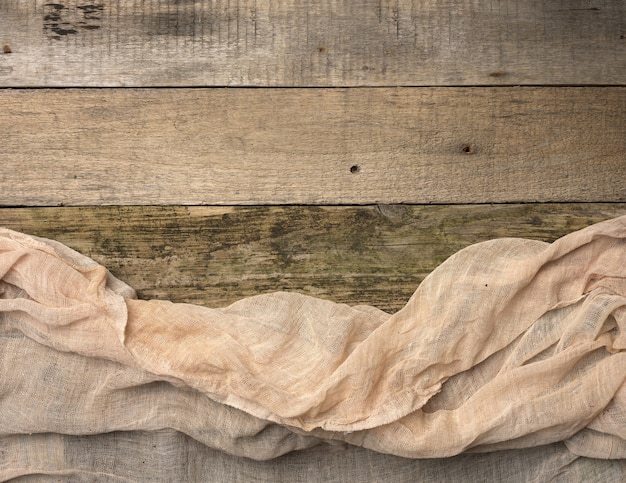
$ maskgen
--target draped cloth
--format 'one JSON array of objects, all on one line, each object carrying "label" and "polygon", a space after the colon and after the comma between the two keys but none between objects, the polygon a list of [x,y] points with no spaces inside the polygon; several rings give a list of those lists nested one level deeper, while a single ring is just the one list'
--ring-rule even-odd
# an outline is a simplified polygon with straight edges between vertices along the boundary
[{"label": "draped cloth", "polygon": [[[464,476],[466,481],[516,472],[511,478],[541,480],[543,474],[598,475],[604,480],[625,477],[626,441],[626,216],[593,225],[549,243],[508,237],[472,245],[456,253],[426,277],[403,308],[392,315],[369,306],[350,306],[295,293],[280,292],[249,297],[223,308],[137,299],[132,288],[113,276],[103,266],[57,242],[0,228],[0,478],[28,475],[71,475],[79,480],[104,479],[153,481],[231,479],[248,471],[259,481],[275,481],[278,472],[291,481],[334,480],[320,468],[325,460],[336,467],[336,480],[388,476],[396,478]],[[162,462],[179,455],[182,447],[190,465],[144,464],[157,454]]]}]

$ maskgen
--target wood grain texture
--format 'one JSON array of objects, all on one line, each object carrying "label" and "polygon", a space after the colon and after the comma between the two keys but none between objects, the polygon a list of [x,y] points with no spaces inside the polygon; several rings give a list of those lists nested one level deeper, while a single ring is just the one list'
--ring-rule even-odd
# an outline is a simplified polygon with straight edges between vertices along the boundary
[{"label": "wood grain texture", "polygon": [[325,204],[543,202],[552,201],[626,201],[624,142],[626,138],[626,88],[364,88],[356,89],[198,89],[0,90],[0,131],[3,135],[0,171],[0,204],[38,206],[108,204]]},{"label": "wood grain texture", "polygon": [[525,237],[550,242],[563,235],[596,222],[626,214],[626,204],[554,204],[431,206],[387,205],[352,207],[85,207],[0,209],[0,226],[58,240],[105,265],[117,276],[137,289],[141,298],[157,298],[215,306],[225,305],[245,296],[280,290],[289,290],[351,304],[370,304],[388,311],[395,311],[404,305],[423,278],[453,253],[471,244],[498,237]]},{"label": "wood grain texture", "polygon": [[626,2],[571,0],[564,2],[529,0],[508,1],[478,0],[463,3],[456,0],[321,0],[237,0],[193,1],[33,0],[4,0],[0,2],[0,43],[10,47],[7,55],[0,54],[0,86],[380,86],[521,85],[626,85]]}]

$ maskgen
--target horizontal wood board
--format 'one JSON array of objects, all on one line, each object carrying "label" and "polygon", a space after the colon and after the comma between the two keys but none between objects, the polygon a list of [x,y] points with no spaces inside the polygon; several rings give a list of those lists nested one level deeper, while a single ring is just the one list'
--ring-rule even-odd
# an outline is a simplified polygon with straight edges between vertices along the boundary
[{"label": "horizontal wood board", "polygon": [[229,89],[118,89],[0,90],[0,132],[2,136],[2,162],[0,166],[0,205],[17,206],[177,204],[199,205],[544,202],[626,201],[626,88],[568,88],[493,87],[480,88]]},{"label": "horizontal wood board", "polygon": [[112,273],[136,288],[141,298],[156,298],[214,306],[226,305],[246,296],[281,290],[289,290],[351,304],[370,304],[391,312],[402,307],[424,277],[455,252],[471,244],[499,237],[523,237],[551,242],[559,237],[593,223],[626,214],[626,203],[598,204],[558,204],[423,206],[389,205],[353,207],[266,207],[199,207],[167,206],[28,208],[0,208],[0,226],[57,240],[104,264]]},{"label": "horizontal wood board", "polygon": [[454,0],[322,0],[216,0],[212,1],[110,0],[89,1],[77,0],[1,0],[0,5],[0,87],[81,86],[415,86],[502,85],[626,85],[626,2],[571,0],[561,2],[534,0],[509,1],[477,0],[461,2]]}]

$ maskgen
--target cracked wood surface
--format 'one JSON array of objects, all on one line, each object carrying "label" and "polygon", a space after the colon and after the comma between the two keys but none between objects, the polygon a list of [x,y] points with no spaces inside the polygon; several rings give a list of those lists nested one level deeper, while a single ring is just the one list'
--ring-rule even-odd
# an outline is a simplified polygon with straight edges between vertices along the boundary
[{"label": "cracked wood surface", "polygon": [[[41,0],[0,0],[0,160],[0,225],[60,241],[100,261],[143,296],[220,306],[263,291],[292,290],[351,304],[367,303],[392,312],[403,305],[422,279],[449,255],[469,244],[501,236],[521,236],[549,241],[589,224],[626,213],[625,158],[626,116],[626,3],[613,1],[525,2],[405,0],[356,1],[218,0],[210,2]],[[13,87],[70,87],[74,89],[7,89]],[[219,86],[265,88],[225,90]],[[134,87],[130,89],[94,89],[90,87]],[[388,205],[397,201],[423,205]]]},{"label": "cracked wood surface", "polygon": [[3,0],[0,4],[0,41],[8,54],[0,54],[0,87],[86,86],[453,86],[468,85],[624,85],[626,80],[626,6],[625,2],[576,0],[564,2],[476,0],[468,3],[449,0],[312,1],[280,0],[249,0],[201,2],[82,0],[31,1]]},{"label": "cracked wood surface", "polygon": [[12,206],[185,204],[194,205],[547,202],[626,201],[624,142],[626,135],[626,88],[491,87],[481,88],[244,89],[114,89],[0,90],[0,131],[3,135],[0,171],[0,205]]}]

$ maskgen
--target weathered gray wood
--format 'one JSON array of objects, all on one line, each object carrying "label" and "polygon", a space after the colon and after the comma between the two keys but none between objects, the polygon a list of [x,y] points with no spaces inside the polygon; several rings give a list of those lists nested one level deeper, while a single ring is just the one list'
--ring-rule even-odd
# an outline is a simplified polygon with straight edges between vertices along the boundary
[{"label": "weathered gray wood", "polygon": [[217,306],[225,305],[245,296],[279,290],[291,290],[350,304],[372,304],[390,312],[402,307],[423,278],[450,255],[470,244],[498,237],[522,237],[549,241],[595,222],[626,214],[626,204],[551,204],[439,206],[288,207],[85,207],[0,209],[0,226],[58,240],[97,260],[136,289],[140,297],[166,299]]},{"label": "weathered gray wood", "polygon": [[476,0],[467,3],[454,0],[324,0],[279,0],[149,1],[5,0],[0,1],[0,41],[11,53],[0,56],[0,86],[329,86],[534,85],[626,84],[626,2],[571,0],[564,2],[529,0],[508,1]]},{"label": "weathered gray wood", "polygon": [[540,202],[553,201],[625,201],[626,88],[497,88],[309,89],[242,89],[0,90],[0,131],[2,135],[2,162],[0,166],[0,205],[179,204],[319,204]]}]

